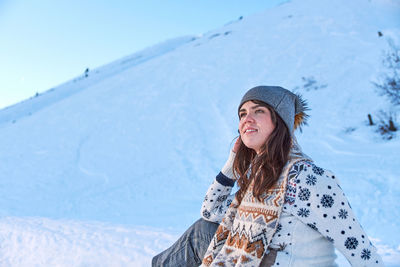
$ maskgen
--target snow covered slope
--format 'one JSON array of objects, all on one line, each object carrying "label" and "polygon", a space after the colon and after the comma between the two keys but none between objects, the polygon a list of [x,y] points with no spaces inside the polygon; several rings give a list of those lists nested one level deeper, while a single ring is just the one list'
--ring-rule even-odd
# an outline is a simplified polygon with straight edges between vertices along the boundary
[{"label": "snow covered slope", "polygon": [[[24,246],[29,247],[27,235],[32,235],[39,245],[43,231],[55,240],[60,235],[76,240],[67,233],[72,227],[77,233],[107,232],[106,224],[124,225],[128,232],[143,226],[156,227],[175,234],[183,230],[199,217],[199,210],[205,191],[224,163],[237,130],[237,104],[246,90],[258,84],[280,85],[303,94],[312,109],[309,124],[298,137],[306,153],[313,157],[316,163],[335,172],[340,179],[344,190],[367,233],[379,244],[386,263],[395,266],[399,257],[400,190],[396,183],[400,173],[398,166],[400,143],[398,138],[385,143],[365,122],[368,113],[374,114],[388,105],[385,99],[377,95],[372,83],[382,72],[382,51],[388,49],[387,39],[400,37],[400,5],[398,1],[382,0],[327,1],[294,0],[258,14],[238,20],[198,37],[184,37],[161,44],[89,72],[88,77],[79,77],[36,97],[0,111],[0,222],[6,226],[0,236],[4,241],[10,236],[18,236]],[[10,265],[18,263],[16,248],[22,243],[9,241],[0,250],[0,261]],[[139,250],[144,256],[143,264],[136,260],[138,266],[147,266],[151,255],[173,241],[172,235],[167,235],[168,241],[147,251]],[[82,249],[82,258],[76,260],[75,265],[85,265],[85,258],[90,256]],[[148,239],[128,234],[129,243],[136,239],[147,244]],[[118,235],[110,234],[115,243],[122,242]],[[53,265],[54,259],[49,256],[46,265]],[[88,244],[109,241],[92,239]],[[86,229],[87,221],[98,222]],[[69,266],[63,259],[58,258],[61,265]],[[116,252],[129,255],[129,249]],[[48,225],[59,225],[49,232]],[[75,246],[72,240],[64,246]]]}]

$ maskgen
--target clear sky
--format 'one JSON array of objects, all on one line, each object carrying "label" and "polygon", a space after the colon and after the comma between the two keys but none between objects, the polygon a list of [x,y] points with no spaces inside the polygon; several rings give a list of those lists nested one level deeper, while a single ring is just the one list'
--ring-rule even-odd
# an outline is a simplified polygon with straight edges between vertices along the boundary
[{"label": "clear sky", "polygon": [[195,1],[183,0],[108,0],[0,0],[0,109],[30,97],[37,92],[43,92],[83,73],[86,68],[95,68],[170,38],[186,35],[201,34],[221,26],[230,21],[235,20],[239,17],[253,14],[285,1],[281,0],[199,0]]}]

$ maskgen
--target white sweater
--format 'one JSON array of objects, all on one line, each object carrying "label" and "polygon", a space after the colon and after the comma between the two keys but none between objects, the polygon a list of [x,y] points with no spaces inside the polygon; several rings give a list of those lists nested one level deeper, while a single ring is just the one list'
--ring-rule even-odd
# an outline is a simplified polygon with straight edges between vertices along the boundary
[{"label": "white sweater", "polygon": [[[272,248],[282,248],[278,251],[274,266],[337,266],[334,261],[336,257],[334,250],[335,247],[345,256],[352,266],[383,266],[382,260],[355,217],[353,212],[339,184],[337,177],[331,172],[316,166],[310,161],[300,161],[292,166],[289,172],[285,201],[277,230],[274,235],[270,246]],[[228,162],[209,188],[202,206],[201,214],[204,219],[218,223],[222,220],[229,205],[234,197],[231,193],[234,184],[231,168],[235,153],[231,153]]]}]

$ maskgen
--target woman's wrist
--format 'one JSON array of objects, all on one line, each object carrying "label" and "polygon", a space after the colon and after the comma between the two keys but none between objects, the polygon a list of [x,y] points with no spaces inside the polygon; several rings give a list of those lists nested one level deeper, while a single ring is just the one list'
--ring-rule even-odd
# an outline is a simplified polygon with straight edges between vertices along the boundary
[{"label": "woman's wrist", "polygon": [[233,170],[233,164],[236,154],[235,152],[231,151],[227,161],[226,162],[221,171],[221,173],[225,175],[227,177],[231,179],[234,179]]}]

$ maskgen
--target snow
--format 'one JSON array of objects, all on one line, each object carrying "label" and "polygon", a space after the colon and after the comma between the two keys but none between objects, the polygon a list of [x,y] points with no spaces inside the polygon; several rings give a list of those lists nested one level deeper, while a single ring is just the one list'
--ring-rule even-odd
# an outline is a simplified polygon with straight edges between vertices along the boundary
[{"label": "snow", "polygon": [[66,220],[52,220],[45,218],[28,218],[6,217],[0,221],[0,238],[1,242],[0,251],[0,262],[1,266],[76,266],[151,266],[151,256],[177,238],[158,229],[146,227],[127,227],[97,222],[81,222]]},{"label": "snow", "polygon": [[[167,41],[88,72],[88,77],[77,77],[42,94],[0,111],[0,245],[1,266],[149,266],[151,257],[170,245],[199,215],[200,206],[206,190],[224,163],[237,132],[237,105],[245,90],[260,84],[279,85],[301,92],[311,107],[309,124],[297,137],[304,150],[318,165],[330,169],[336,174],[359,220],[381,254],[386,266],[400,266],[400,223],[400,190],[396,183],[400,173],[398,166],[400,139],[385,141],[365,122],[369,113],[376,119],[377,111],[390,107],[388,101],[377,94],[372,83],[382,72],[382,54],[388,47],[388,37],[399,43],[400,29],[400,5],[394,0],[315,1],[309,0],[294,0],[248,17],[234,21],[200,36],[189,36]],[[341,266],[347,266],[346,260],[341,257],[337,260]],[[314,79],[314,87],[305,86]]]}]

